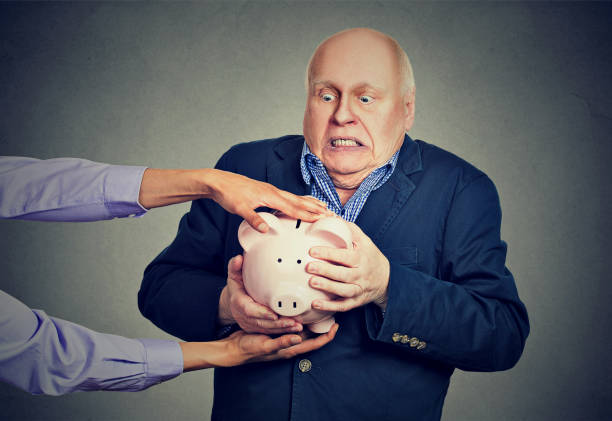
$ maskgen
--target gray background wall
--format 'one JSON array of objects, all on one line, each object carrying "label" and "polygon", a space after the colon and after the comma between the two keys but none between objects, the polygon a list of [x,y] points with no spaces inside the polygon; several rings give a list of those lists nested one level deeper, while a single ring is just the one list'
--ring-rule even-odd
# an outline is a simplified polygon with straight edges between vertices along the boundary
[{"label": "gray background wall", "polygon": [[[413,60],[417,83],[417,115],[411,136],[427,140],[460,155],[488,173],[499,189],[504,213],[502,235],[509,245],[508,263],[530,315],[532,330],[522,359],[513,370],[497,373],[455,373],[443,412],[445,420],[612,420],[611,310],[610,259],[610,171],[612,120],[612,8],[610,4],[534,3],[340,3],[234,2],[230,3],[167,4],[122,3],[112,4],[0,4],[0,154],[45,158],[72,156],[113,163],[185,168],[212,166],[226,148],[237,142],[301,132],[304,68],[313,49],[323,38],[346,27],[367,26],[387,32],[403,45]],[[169,337],[140,316],[135,303],[143,268],[174,236],[178,221],[188,204],[153,211],[144,218],[83,224],[0,221],[0,287],[31,306],[101,331],[133,337]],[[185,375],[141,393],[81,393],[57,398],[32,396],[6,385],[0,385],[0,415],[6,420],[41,419],[125,420],[206,419],[211,412],[212,370]]]}]

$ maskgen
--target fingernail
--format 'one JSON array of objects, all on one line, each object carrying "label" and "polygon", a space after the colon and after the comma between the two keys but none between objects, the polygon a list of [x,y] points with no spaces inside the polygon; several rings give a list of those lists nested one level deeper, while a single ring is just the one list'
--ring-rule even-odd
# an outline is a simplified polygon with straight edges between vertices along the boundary
[{"label": "fingernail", "polygon": [[312,263],[308,265],[308,272],[313,273],[318,273],[318,266],[315,264]]},{"label": "fingernail", "polygon": [[283,321],[282,323],[282,327],[289,327],[294,326],[294,322],[292,321]]},{"label": "fingernail", "polygon": [[320,285],[319,281],[315,279],[311,279],[311,281],[310,281],[312,286],[318,286]]},{"label": "fingernail", "polygon": [[267,228],[267,224],[266,223],[262,223],[257,226],[258,231],[263,232],[265,232]]},{"label": "fingernail", "polygon": [[321,302],[319,301],[313,301],[312,303],[312,307],[315,308],[320,308],[321,306]]},{"label": "fingernail", "polygon": [[301,338],[299,337],[292,337],[290,341],[293,344],[297,344],[301,342]]},{"label": "fingernail", "polygon": [[276,315],[269,313],[265,315],[268,320],[275,320],[277,319]]},{"label": "fingernail", "polygon": [[298,332],[302,330],[302,326],[298,325],[297,325],[293,327],[292,326],[291,331]]},{"label": "fingernail", "polygon": [[310,255],[313,257],[318,257],[319,255],[319,254],[318,250],[313,248],[313,249],[310,250]]}]

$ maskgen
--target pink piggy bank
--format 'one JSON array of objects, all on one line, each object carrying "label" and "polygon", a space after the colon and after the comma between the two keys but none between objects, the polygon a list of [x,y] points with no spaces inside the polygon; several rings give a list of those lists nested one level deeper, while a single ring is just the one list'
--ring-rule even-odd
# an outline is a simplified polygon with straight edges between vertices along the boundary
[{"label": "pink piggy bank", "polygon": [[308,281],[312,275],[306,272],[305,267],[310,261],[319,260],[309,256],[309,249],[314,246],[329,246],[339,248],[352,248],[352,235],[346,222],[337,217],[327,217],[311,223],[293,219],[284,214],[258,213],[270,227],[267,233],[263,234],[255,230],[243,220],[238,231],[238,239],[244,250],[244,257],[242,270],[244,285],[247,292],[256,302],[267,306],[280,315],[291,317],[300,315],[304,324],[315,333],[327,333],[334,323],[333,312],[315,310],[310,307],[314,299],[329,299],[335,297],[327,293],[311,288]]}]

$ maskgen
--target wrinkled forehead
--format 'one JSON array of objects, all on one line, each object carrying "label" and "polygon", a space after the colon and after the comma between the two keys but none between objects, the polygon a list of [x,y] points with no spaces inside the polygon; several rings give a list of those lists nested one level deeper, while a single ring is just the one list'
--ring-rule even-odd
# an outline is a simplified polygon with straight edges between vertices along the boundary
[{"label": "wrinkled forehead", "polygon": [[319,46],[315,52],[309,68],[309,82],[311,86],[315,83],[323,82],[338,85],[338,88],[347,88],[358,85],[370,85],[386,89],[390,89],[399,85],[400,77],[400,68],[397,55],[390,42],[386,39],[368,34],[353,34],[347,36],[329,39]]}]

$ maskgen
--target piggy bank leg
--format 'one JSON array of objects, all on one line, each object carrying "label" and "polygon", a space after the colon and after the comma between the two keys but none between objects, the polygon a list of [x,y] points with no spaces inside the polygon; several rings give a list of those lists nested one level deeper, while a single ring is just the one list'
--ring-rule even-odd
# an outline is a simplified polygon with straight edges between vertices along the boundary
[{"label": "piggy bank leg", "polygon": [[311,331],[318,334],[327,333],[331,328],[335,322],[335,321],[334,317],[330,317],[330,318],[320,321],[319,322],[307,325],[307,328]]}]

